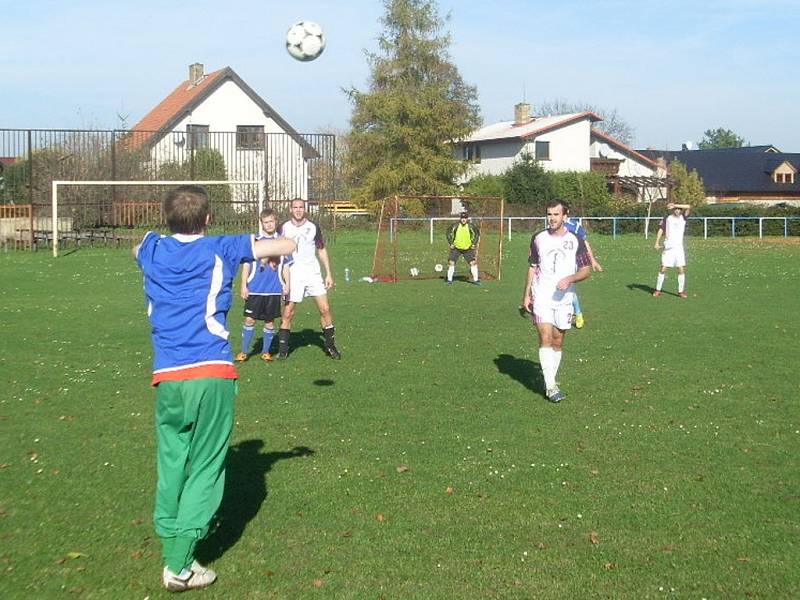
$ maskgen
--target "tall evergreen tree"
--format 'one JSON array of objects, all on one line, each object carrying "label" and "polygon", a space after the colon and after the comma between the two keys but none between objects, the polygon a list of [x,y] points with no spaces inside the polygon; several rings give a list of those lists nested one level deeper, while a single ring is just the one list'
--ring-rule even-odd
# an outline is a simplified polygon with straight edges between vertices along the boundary
[{"label": "tall evergreen tree", "polygon": [[455,191],[454,180],[465,171],[467,164],[453,155],[451,142],[467,135],[480,125],[476,88],[465,83],[447,52],[452,38],[443,30],[448,17],[440,17],[435,0],[384,0],[385,13],[381,19],[383,30],[379,39],[379,52],[366,54],[372,71],[368,91],[346,90],[353,105],[348,145],[348,171],[355,199],[374,200],[394,193],[415,194],[446,194]]}]

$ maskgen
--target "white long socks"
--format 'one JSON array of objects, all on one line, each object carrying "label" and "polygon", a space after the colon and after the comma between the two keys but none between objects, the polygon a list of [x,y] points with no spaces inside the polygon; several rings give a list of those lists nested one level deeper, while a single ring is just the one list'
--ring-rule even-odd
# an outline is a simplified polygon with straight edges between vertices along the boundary
[{"label": "white long socks", "polygon": [[539,347],[539,358],[545,383],[546,390],[551,390],[556,388],[556,376],[561,356],[561,352],[556,352],[550,347]]},{"label": "white long socks", "polygon": [[683,293],[685,288],[685,283],[686,277],[685,273],[683,274],[679,274],[678,277],[678,289],[679,293]]},{"label": "white long socks", "polygon": [[470,271],[474,281],[478,282],[479,278],[478,266],[474,265],[470,267]]},{"label": "white long socks", "polygon": [[455,265],[450,265],[452,266],[448,266],[447,275],[447,280],[452,282],[455,269]]},{"label": "white long socks", "polygon": [[665,273],[659,273],[658,275],[656,288],[657,292],[662,290],[665,279]]}]

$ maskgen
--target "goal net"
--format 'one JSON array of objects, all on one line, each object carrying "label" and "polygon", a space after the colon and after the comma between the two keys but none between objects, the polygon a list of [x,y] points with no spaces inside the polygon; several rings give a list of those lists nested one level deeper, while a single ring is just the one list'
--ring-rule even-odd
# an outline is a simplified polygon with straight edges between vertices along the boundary
[{"label": "goal net", "polygon": [[259,214],[264,204],[264,182],[259,180],[168,181],[108,181],[54,180],[52,184],[51,215],[39,209],[34,227],[37,235],[45,232],[52,237],[53,256],[58,256],[59,241],[93,234],[101,231],[105,233],[129,230],[128,237],[153,229],[163,229],[165,221],[162,212],[162,201],[168,191],[179,185],[201,185],[209,194],[211,217],[210,230],[214,232],[236,232],[253,230],[257,226]]},{"label": "goal net", "polygon": [[[412,279],[430,279],[444,276],[444,272],[436,270],[438,264],[446,271],[449,252],[447,234],[451,227],[459,221],[459,216],[462,211],[468,212],[471,222],[479,227],[480,235],[477,249],[477,259],[481,278],[500,279],[501,273],[503,234],[503,199],[498,197],[474,196],[395,196],[384,199],[380,204],[378,230],[371,277],[380,281],[398,281]],[[469,273],[466,263],[460,260],[456,267],[457,277]]]}]

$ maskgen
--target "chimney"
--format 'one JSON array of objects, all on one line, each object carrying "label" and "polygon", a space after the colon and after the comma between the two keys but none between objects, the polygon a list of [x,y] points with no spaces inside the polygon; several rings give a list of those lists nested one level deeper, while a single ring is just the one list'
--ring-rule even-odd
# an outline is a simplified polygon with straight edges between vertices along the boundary
[{"label": "chimney", "polygon": [[522,102],[524,103],[519,103],[514,106],[514,124],[518,126],[523,125],[529,123],[532,119],[530,115],[530,111],[531,109],[530,104]]},{"label": "chimney", "polygon": [[204,67],[202,63],[194,63],[189,66],[189,82],[190,86],[194,86],[200,83],[204,76]]}]

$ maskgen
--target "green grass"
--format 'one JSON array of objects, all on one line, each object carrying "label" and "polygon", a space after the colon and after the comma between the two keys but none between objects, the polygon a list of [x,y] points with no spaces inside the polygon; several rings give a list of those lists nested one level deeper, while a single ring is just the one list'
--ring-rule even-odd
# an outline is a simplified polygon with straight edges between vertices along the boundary
[{"label": "green grass", "polygon": [[[421,598],[791,598],[800,595],[800,380],[797,376],[800,302],[797,268],[800,245],[744,240],[689,240],[688,301],[669,295],[651,298],[659,255],[641,238],[593,236],[593,246],[607,270],[579,285],[587,327],[568,333],[560,376],[568,400],[555,406],[541,398],[535,330],[515,311],[522,294],[528,240],[520,235],[507,244],[503,280],[480,287],[423,280],[391,284],[344,283],[342,272],[350,266],[356,278],[367,274],[375,239],[355,232],[341,232],[330,250],[339,282],[331,297],[343,361],[329,361],[319,348],[318,319],[310,302],[300,305],[295,337],[305,341],[286,362],[266,365],[254,359],[242,365],[235,433],[220,524],[201,552],[221,576],[202,598]],[[151,526],[155,470],[149,334],[138,270],[126,250],[81,249],[54,260],[46,252],[0,254],[0,370],[0,598],[161,598],[159,546]],[[241,303],[235,304],[230,321],[233,340],[239,342]],[[672,271],[664,289],[674,292],[677,279]]]}]

